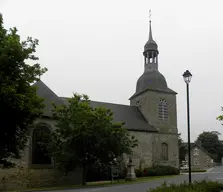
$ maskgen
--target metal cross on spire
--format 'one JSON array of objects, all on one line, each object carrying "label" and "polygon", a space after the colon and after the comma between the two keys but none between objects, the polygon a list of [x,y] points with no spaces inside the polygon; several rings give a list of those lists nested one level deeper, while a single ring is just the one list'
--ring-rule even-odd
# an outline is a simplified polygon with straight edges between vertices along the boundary
[{"label": "metal cross on spire", "polygon": [[152,13],[151,15],[151,10],[149,10],[149,20],[151,23],[151,19]]}]

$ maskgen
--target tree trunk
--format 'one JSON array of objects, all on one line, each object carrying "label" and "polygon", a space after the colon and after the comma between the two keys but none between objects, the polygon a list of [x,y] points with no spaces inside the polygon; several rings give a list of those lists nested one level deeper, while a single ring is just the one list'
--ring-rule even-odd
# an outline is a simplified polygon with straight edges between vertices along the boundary
[{"label": "tree trunk", "polygon": [[82,185],[85,186],[86,184],[87,171],[87,167],[85,166],[82,167],[83,169],[82,177],[83,175],[82,180]]}]

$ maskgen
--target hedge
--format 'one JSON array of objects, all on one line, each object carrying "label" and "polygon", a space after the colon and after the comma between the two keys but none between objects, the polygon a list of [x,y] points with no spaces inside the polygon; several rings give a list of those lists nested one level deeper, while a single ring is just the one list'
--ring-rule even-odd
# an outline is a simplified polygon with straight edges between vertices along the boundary
[{"label": "hedge", "polygon": [[[135,169],[136,177],[140,177],[157,176],[172,175],[176,175],[180,173],[179,170],[179,169],[169,166],[163,166],[159,165],[161,166],[150,167],[150,168],[139,169]],[[87,178],[87,182],[96,181],[100,181],[111,180],[111,171],[110,167],[98,167],[97,166],[90,168],[88,171]],[[124,179],[126,175],[126,169],[123,170],[120,170],[119,175],[120,173],[119,178],[115,178],[118,179]]]},{"label": "hedge", "polygon": [[191,184],[184,183],[179,185],[175,185],[173,184],[169,186],[168,186],[165,184],[162,186],[155,189],[151,189],[147,191],[150,192],[221,192],[223,189],[223,183],[221,183],[210,181],[202,180],[204,181],[196,182],[195,182]]},{"label": "hedge", "polygon": [[174,167],[168,166],[163,166],[159,165],[154,167],[149,168],[145,168],[140,170],[141,169],[137,169],[135,170],[136,176],[136,177],[140,177],[155,176],[173,175],[178,175],[180,173],[178,169]]}]

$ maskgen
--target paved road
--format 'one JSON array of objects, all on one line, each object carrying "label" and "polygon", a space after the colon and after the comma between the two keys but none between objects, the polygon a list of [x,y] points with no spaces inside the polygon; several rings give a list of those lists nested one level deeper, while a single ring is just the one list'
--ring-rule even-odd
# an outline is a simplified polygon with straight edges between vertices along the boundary
[{"label": "paved road", "polygon": [[[86,189],[72,189],[68,190],[52,191],[50,192],[137,192],[145,192],[150,188],[154,188],[163,184],[164,182],[171,183],[179,184],[188,181],[188,175],[179,175],[179,176],[171,178],[155,180],[156,181],[149,181],[145,183],[140,183],[125,185],[126,184],[120,185],[115,185],[107,187],[88,188]],[[217,167],[213,169],[208,172],[202,173],[192,173],[192,180],[194,181],[196,180],[197,181],[205,179],[216,181],[220,181],[221,179],[223,182],[223,166],[221,167]]]}]

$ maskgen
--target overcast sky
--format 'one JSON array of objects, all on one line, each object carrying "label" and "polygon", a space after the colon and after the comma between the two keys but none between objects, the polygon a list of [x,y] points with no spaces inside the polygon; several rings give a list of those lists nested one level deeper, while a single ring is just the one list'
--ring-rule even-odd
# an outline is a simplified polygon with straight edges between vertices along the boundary
[{"label": "overcast sky", "polygon": [[39,39],[40,43],[37,54],[40,58],[40,64],[50,70],[41,78],[58,96],[72,96],[73,92],[89,94],[91,100],[103,101],[124,104],[129,104],[129,97],[134,94],[137,80],[144,70],[142,50],[148,38],[149,10],[152,9],[152,22],[153,36],[158,44],[160,53],[159,58],[159,70],[166,78],[169,87],[177,92],[178,124],[178,130],[186,141],[187,135],[186,110],[186,86],[183,80],[182,75],[185,70],[189,69],[193,75],[190,87],[191,115],[191,132],[192,140],[196,139],[197,135],[203,131],[216,130],[223,134],[223,127],[216,119],[223,105],[223,21],[222,0],[190,0],[184,1],[172,0],[70,0],[0,0],[0,11],[3,15],[6,28],[16,26],[23,39],[29,36]]}]

